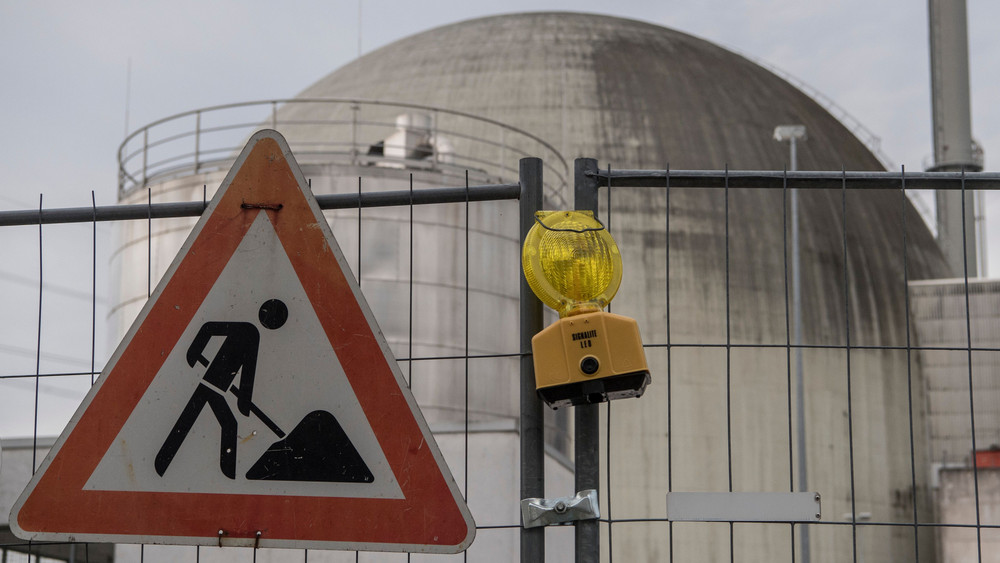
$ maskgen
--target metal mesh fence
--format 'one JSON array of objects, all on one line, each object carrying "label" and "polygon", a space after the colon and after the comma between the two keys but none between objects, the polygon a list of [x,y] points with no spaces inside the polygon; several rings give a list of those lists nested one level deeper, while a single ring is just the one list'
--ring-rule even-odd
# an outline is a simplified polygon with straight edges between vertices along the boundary
[{"label": "metal mesh fence", "polygon": [[[466,553],[454,556],[143,545],[27,544],[2,529],[3,560],[180,561],[535,561],[654,561],[991,561],[998,551],[1000,491],[1000,408],[996,402],[1000,315],[991,300],[1000,286],[952,275],[906,194],[915,189],[988,190],[1000,186],[998,175],[821,172],[637,171],[599,170],[592,164],[577,168],[577,206],[589,190],[599,215],[622,249],[626,279],[610,310],[638,320],[654,380],[644,397],[555,412],[546,409],[543,459],[521,459],[527,426],[518,397],[519,363],[525,356],[518,339],[518,211],[522,185],[468,186],[436,190],[382,185],[376,177],[318,198],[455,475],[477,521],[477,540]],[[7,510],[102,367],[132,306],[111,278],[128,276],[149,295],[174,247],[205,204],[155,201],[150,191],[145,205],[104,206],[0,212],[4,245],[12,252],[2,274],[9,287],[0,393],[4,437],[0,476],[0,499]],[[822,495],[822,516],[814,522],[760,522],[737,518],[714,522],[669,521],[665,499],[669,492],[783,492],[814,491]],[[580,489],[580,462],[587,459],[601,495],[598,524],[524,531],[518,518],[525,461],[541,463],[546,497],[572,495]],[[105,230],[113,224],[128,235],[114,243]],[[800,248],[793,251],[792,224],[799,225]]]}]

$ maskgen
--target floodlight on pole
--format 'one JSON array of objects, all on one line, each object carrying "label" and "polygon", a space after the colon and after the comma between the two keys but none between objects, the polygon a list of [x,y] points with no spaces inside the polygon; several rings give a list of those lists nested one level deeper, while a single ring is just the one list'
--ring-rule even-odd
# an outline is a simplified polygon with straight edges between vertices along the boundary
[{"label": "floodlight on pole", "polygon": [[790,145],[790,161],[789,168],[793,171],[797,171],[797,142],[807,140],[806,126],[802,125],[780,125],[775,128],[773,135],[774,140],[781,142],[788,141]]},{"label": "floodlight on pole", "polygon": [[[807,470],[804,392],[804,377],[802,345],[801,258],[799,232],[798,189],[792,189],[790,195],[792,274],[792,308],[794,335],[793,342],[795,353],[797,434],[798,490],[806,492],[808,484]],[[773,135],[774,140],[781,142],[789,141],[790,157],[789,167],[791,171],[797,171],[797,142],[807,140],[806,126],[802,125],[780,125],[775,128]],[[801,562],[810,563],[809,527],[804,525],[801,529]]]}]

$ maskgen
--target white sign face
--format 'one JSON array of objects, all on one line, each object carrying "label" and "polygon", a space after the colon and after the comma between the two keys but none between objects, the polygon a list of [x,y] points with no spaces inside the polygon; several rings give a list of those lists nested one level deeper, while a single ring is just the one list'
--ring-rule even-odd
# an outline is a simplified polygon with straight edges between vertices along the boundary
[{"label": "white sign face", "polygon": [[[170,492],[202,492],[382,498],[402,498],[401,492],[336,355],[325,336],[316,315],[266,214],[259,214],[211,290],[89,480],[86,489]],[[219,350],[247,344],[235,341],[240,333],[212,335],[198,352],[210,362],[208,367],[198,363],[190,367],[186,359],[202,329],[214,323],[249,323],[257,332],[260,344],[242,352],[243,359],[253,358],[255,365],[251,401],[261,413],[287,435],[304,422],[307,442],[344,442],[339,446],[357,451],[355,463],[363,474],[365,467],[372,475],[346,475],[338,459],[300,461],[318,470],[309,472],[290,467],[285,480],[254,478],[253,466],[266,457],[273,444],[286,449],[289,441],[277,435],[254,411],[245,416],[238,409],[237,394],[229,389],[224,392],[203,378],[209,370],[225,361]],[[228,478],[220,469],[220,450],[223,428],[210,403],[199,397],[207,392],[225,399],[217,404],[235,420],[235,478]],[[155,460],[168,442],[173,427],[184,415],[194,419],[162,475],[158,475]],[[287,319],[281,327],[271,330],[260,324],[258,307],[275,298],[287,307]],[[338,423],[344,434],[331,436],[316,432],[306,417],[314,412],[327,413],[319,416]],[[230,384],[243,391],[246,386],[238,372]],[[324,475],[321,466],[328,461],[329,474]],[[301,453],[308,455],[317,448],[304,448]]]},{"label": "white sign face", "polygon": [[475,538],[475,523],[322,214],[283,138],[272,130],[254,134],[123,341],[11,511],[10,527],[19,538],[36,541],[113,542],[457,553],[466,549]]}]

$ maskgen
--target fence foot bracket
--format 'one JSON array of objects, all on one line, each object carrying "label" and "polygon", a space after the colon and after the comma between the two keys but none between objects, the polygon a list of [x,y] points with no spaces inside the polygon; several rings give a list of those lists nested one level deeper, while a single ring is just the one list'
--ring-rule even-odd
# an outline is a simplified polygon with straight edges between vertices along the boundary
[{"label": "fence foot bracket", "polygon": [[527,498],[521,500],[522,524],[524,528],[530,528],[551,525],[564,525],[580,520],[596,519],[600,517],[597,491],[593,489],[582,490],[573,497],[561,497],[552,499],[536,498]]}]

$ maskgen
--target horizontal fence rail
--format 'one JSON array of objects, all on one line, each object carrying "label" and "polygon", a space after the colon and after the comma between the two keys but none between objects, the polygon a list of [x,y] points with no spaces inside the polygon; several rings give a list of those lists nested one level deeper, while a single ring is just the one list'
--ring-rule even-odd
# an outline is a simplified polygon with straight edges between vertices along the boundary
[{"label": "horizontal fence rail", "polygon": [[841,172],[821,171],[789,171],[657,170],[602,170],[592,174],[611,187],[648,187],[663,188],[668,177],[672,185],[677,187],[742,188],[781,189],[784,181],[788,189],[890,189],[897,190],[902,188],[904,179],[908,190],[932,189],[937,190],[1000,190],[1000,173],[974,172],[924,172],[920,173],[848,171]]},{"label": "horizontal fence rail", "polygon": [[[940,172],[918,173],[880,172],[731,171],[651,170],[602,170],[591,174],[610,187],[641,187],[662,188],[668,177],[674,186],[697,188],[740,188],[781,189],[784,181],[788,189],[901,189],[904,181],[908,190],[1000,190],[1000,173],[972,172]],[[152,216],[145,205],[127,205],[31,210],[0,210],[0,226],[139,219],[190,216],[199,216],[205,206],[201,201],[163,204],[152,204]],[[322,209],[408,205],[412,194],[414,205],[466,201],[466,188],[434,188],[412,191],[395,191],[361,194],[320,194],[315,197]],[[519,187],[516,183],[469,187],[468,192],[469,201],[515,199],[519,198]]]},{"label": "horizontal fence rail", "polygon": [[[175,202],[125,205],[10,211],[0,211],[0,226],[29,225],[101,221],[111,221],[200,216],[207,206],[207,202]],[[463,188],[433,188],[410,191],[401,190],[355,194],[321,194],[315,196],[320,208],[325,210],[392,206],[419,205],[518,199],[520,195],[520,184],[500,184]]]}]

